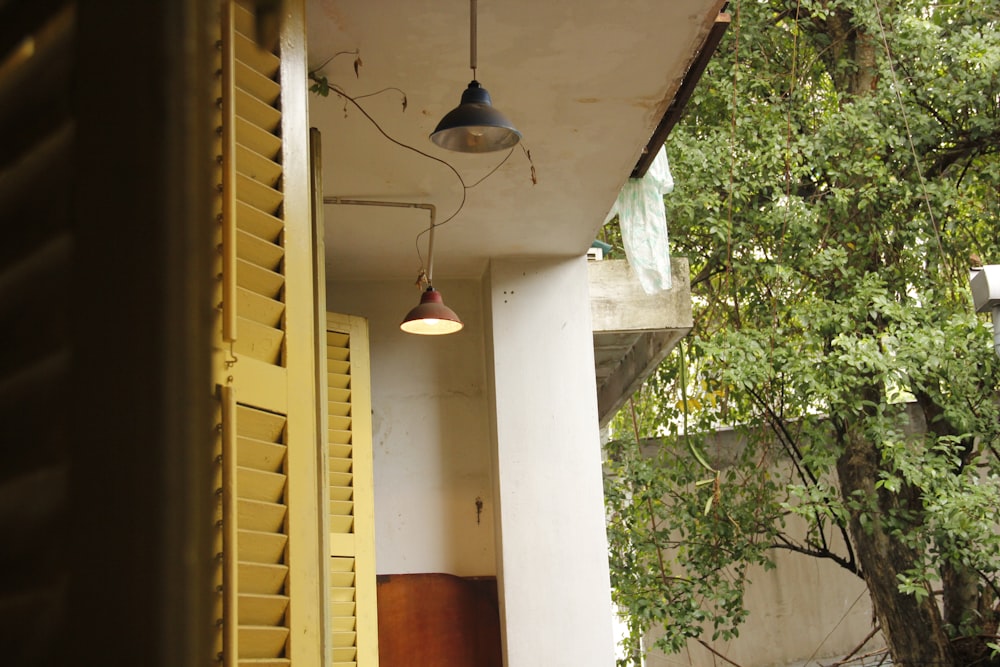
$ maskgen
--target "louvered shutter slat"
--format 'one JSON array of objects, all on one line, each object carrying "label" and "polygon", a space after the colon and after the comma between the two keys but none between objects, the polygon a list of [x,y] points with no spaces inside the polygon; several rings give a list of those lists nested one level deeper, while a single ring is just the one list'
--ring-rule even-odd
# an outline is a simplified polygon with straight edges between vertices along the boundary
[{"label": "louvered shutter slat", "polygon": [[281,139],[273,133],[265,130],[246,119],[238,116],[235,120],[236,130],[236,140],[238,144],[246,146],[262,156],[273,159],[278,155],[281,149]]},{"label": "louvered shutter slat", "polygon": [[351,440],[351,432],[349,431],[334,429],[329,429],[328,436],[331,442],[344,446],[350,446]]},{"label": "louvered shutter slat", "polygon": [[260,100],[244,90],[236,88],[238,117],[248,121],[254,125],[268,132],[275,132],[279,127],[281,119],[280,111]]},{"label": "louvered shutter slat", "polygon": [[284,279],[282,275],[251,263],[245,260],[238,260],[237,265],[238,276],[237,285],[251,291],[256,292],[271,299],[278,299],[284,284]]},{"label": "louvered shutter slat", "polygon": [[[351,456],[351,446],[348,437],[348,442],[344,443],[331,443],[329,449],[330,456],[341,458],[346,458]],[[340,432],[345,433],[349,436],[349,432]]]},{"label": "louvered shutter slat", "polygon": [[272,79],[276,77],[280,64],[280,59],[276,56],[260,49],[254,41],[239,30],[235,36],[236,58],[266,77]]},{"label": "louvered shutter slat", "polygon": [[239,316],[253,321],[270,328],[279,329],[284,311],[284,303],[243,288],[237,288],[237,307]]},{"label": "louvered shutter slat", "polygon": [[281,246],[242,230],[237,230],[237,257],[275,273],[280,269],[280,265],[284,252]]},{"label": "louvered shutter slat", "polygon": [[287,507],[283,504],[266,502],[241,498],[238,503],[239,507],[238,519],[242,527],[252,530],[271,532],[278,532],[282,530],[287,511]]},{"label": "louvered shutter slat", "polygon": [[285,446],[241,436],[238,441],[238,449],[239,465],[255,468],[269,472],[278,472],[283,465],[285,454]]},{"label": "louvered shutter slat", "polygon": [[289,567],[283,565],[247,562],[242,560],[239,564],[239,579],[242,591],[251,594],[260,594],[275,595],[283,591]]},{"label": "louvered shutter slat", "polygon": [[[331,486],[329,490],[332,501],[330,502],[352,502],[353,494],[353,489],[348,486]],[[330,508],[334,507],[332,504]]]},{"label": "louvered shutter slat", "polygon": [[250,468],[238,467],[238,486],[240,498],[244,498],[272,503],[277,502],[282,498],[285,486],[286,477],[282,474],[266,472]]},{"label": "louvered shutter slat", "polygon": [[253,320],[240,317],[239,324],[241,333],[239,339],[235,342],[234,349],[237,355],[245,355],[272,365],[279,365],[281,359],[282,345],[285,334],[279,329],[265,326]]},{"label": "louvered shutter slat", "polygon": [[281,595],[244,594],[239,594],[239,618],[248,625],[258,625],[272,626],[282,624],[288,605],[289,597]]},{"label": "louvered shutter slat", "polygon": [[237,154],[236,163],[238,172],[248,176],[272,188],[277,186],[282,173],[281,165],[269,159],[246,146],[237,143]]},{"label": "louvered shutter slat", "polygon": [[240,436],[255,439],[259,441],[271,443],[279,443],[283,437],[286,419],[282,416],[274,413],[243,406],[238,406],[237,415]]},{"label": "louvered shutter slat", "polygon": [[280,657],[284,650],[289,630],[284,627],[262,626],[241,626],[239,632],[239,643],[241,662],[243,658],[271,658]]},{"label": "louvered shutter slat", "polygon": [[236,60],[236,85],[242,89],[252,94],[261,101],[273,106],[277,101],[280,94],[280,85],[271,79],[265,76],[242,61]]},{"label": "louvered shutter slat", "polygon": [[243,174],[237,174],[237,195],[238,199],[265,212],[273,215],[277,211],[283,200],[283,195],[280,191],[262,184]]},{"label": "louvered shutter slat", "polygon": [[342,663],[346,661],[353,661],[356,656],[356,649],[352,648],[334,648],[333,653],[333,657],[335,664]]},{"label": "louvered shutter slat", "polygon": [[330,414],[340,417],[346,417],[350,415],[350,403],[347,401],[330,401],[328,404],[328,409]]},{"label": "louvered shutter slat", "polygon": [[276,217],[242,202],[237,202],[237,225],[239,229],[271,243],[277,243],[283,229],[283,221]]},{"label": "louvered shutter slat", "polygon": [[351,418],[337,415],[331,415],[329,419],[331,429],[345,431],[350,430],[352,426],[352,422]]},{"label": "louvered shutter slat", "polygon": [[330,515],[350,515],[353,511],[353,503],[347,499],[346,501],[340,500],[330,500]]},{"label": "louvered shutter slat", "polygon": [[238,549],[241,559],[250,562],[270,564],[279,564],[282,560],[287,539],[286,535],[265,532],[240,529]]}]

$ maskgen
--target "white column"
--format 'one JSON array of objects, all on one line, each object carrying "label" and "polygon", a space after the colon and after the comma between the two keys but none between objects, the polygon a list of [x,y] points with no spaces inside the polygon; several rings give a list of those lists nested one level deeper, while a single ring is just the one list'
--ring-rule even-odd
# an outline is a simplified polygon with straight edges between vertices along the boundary
[{"label": "white column", "polygon": [[492,397],[495,450],[494,489],[498,554],[498,569],[505,666],[561,665],[607,667],[614,664],[614,646],[603,501],[601,460],[586,259],[493,260],[484,285],[488,371]]}]

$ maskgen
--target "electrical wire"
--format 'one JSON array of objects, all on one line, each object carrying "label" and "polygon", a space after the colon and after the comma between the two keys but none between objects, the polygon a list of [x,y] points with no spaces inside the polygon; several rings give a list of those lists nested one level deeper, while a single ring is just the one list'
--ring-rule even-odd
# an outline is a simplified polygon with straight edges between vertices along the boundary
[{"label": "electrical wire", "polygon": [[[464,207],[467,201],[467,191],[481,184],[499,170],[507,161],[514,152],[514,148],[510,149],[505,157],[482,177],[471,184],[467,184],[460,172],[449,162],[403,142],[389,135],[373,116],[360,104],[358,100],[392,90],[398,91],[404,95],[404,110],[406,105],[406,95],[396,87],[387,88],[368,94],[354,97],[348,94],[338,85],[330,84],[329,90],[354,106],[375,128],[385,139],[398,146],[441,164],[448,168],[458,180],[462,188],[461,193],[461,200],[453,212],[435,225],[437,227],[443,226],[454,219]],[[419,246],[422,236],[430,232],[430,227],[418,233],[414,239],[414,247],[423,271],[424,259]],[[534,167],[531,163],[532,177],[534,182]],[[530,163],[530,155],[527,151],[526,154]]]}]

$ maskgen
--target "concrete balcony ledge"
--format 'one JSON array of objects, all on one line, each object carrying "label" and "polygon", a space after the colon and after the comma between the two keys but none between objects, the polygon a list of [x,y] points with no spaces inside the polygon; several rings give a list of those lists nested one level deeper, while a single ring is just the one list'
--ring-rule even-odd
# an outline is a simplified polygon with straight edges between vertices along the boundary
[{"label": "concrete balcony ledge", "polygon": [[605,426],[618,410],[693,326],[691,303],[689,265],[686,258],[672,258],[672,289],[651,295],[646,294],[629,264],[623,260],[590,261],[588,267],[600,425]]}]

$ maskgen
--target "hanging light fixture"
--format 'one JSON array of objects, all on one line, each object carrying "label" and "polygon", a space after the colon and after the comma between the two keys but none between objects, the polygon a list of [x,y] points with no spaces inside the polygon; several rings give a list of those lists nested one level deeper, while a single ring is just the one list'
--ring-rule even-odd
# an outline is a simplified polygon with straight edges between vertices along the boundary
[{"label": "hanging light fixture", "polygon": [[444,304],[442,295],[432,285],[434,231],[435,227],[435,212],[432,207],[428,245],[428,260],[426,274],[422,271],[418,280],[421,284],[426,283],[427,287],[421,296],[420,303],[409,311],[400,325],[402,332],[421,335],[442,335],[454,333],[463,329],[464,325],[456,313]]},{"label": "hanging light fixture", "polygon": [[400,326],[401,330],[407,333],[426,335],[440,335],[454,333],[459,331],[465,326],[452,309],[444,304],[441,294],[432,286],[428,286],[421,296],[420,303],[409,312]]},{"label": "hanging light fixture", "polygon": [[470,67],[473,73],[473,79],[461,96],[460,105],[445,115],[430,136],[431,141],[443,148],[457,152],[478,153],[495,151],[515,146],[521,138],[521,134],[506,116],[493,107],[489,92],[476,81],[477,57],[477,0],[470,0]]}]

